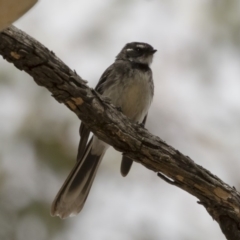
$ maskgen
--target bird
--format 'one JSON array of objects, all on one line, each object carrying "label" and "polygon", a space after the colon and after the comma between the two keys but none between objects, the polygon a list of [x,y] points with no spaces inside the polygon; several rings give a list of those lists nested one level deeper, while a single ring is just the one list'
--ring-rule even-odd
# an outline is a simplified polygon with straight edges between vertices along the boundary
[{"label": "bird", "polygon": [[[152,101],[154,93],[154,86],[151,67],[150,66],[153,60],[153,57],[156,51],[151,45],[143,42],[130,42],[125,45],[116,57],[114,63],[107,68],[102,75],[95,89],[101,95],[109,99],[110,102],[118,108],[133,122],[145,125],[147,118],[148,111]],[[81,123],[79,131],[80,139],[76,163],[57,194],[51,206],[51,215],[60,217],[61,219],[77,215],[82,209],[88,196],[98,168],[105,153],[109,146],[108,144],[104,142],[94,135],[89,140],[90,131],[85,123]],[[122,176],[126,176],[129,172],[133,162],[129,157],[123,155],[120,169]]]}]

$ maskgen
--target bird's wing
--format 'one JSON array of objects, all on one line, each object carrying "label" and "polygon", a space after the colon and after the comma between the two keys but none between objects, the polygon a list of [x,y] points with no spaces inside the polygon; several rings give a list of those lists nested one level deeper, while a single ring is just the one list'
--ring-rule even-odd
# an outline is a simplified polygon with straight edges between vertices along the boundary
[{"label": "bird's wing", "polygon": [[[113,70],[116,63],[113,64],[107,68],[100,78],[100,79],[95,89],[98,93],[102,94],[104,91],[104,89],[108,88],[115,80],[114,75],[115,75]],[[79,130],[80,140],[78,148],[77,161],[81,161],[85,153],[86,148],[88,141],[90,133],[90,131],[87,126],[83,123],[81,122]]]}]

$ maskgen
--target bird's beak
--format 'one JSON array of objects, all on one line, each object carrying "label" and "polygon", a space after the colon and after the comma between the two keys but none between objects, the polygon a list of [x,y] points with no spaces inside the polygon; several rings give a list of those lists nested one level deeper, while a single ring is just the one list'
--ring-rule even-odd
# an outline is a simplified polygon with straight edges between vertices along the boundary
[{"label": "bird's beak", "polygon": [[157,51],[158,50],[154,49],[150,52],[153,54],[157,52]]}]

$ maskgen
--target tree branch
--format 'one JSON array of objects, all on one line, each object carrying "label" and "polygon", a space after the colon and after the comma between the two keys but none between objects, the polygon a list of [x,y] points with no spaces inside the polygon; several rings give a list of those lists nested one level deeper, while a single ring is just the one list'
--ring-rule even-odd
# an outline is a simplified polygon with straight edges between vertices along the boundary
[{"label": "tree branch", "polygon": [[131,122],[110,103],[93,90],[87,87],[86,82],[56,57],[54,53],[29,36],[25,33],[12,26],[0,33],[0,53],[4,59],[14,64],[18,69],[23,70],[33,77],[34,81],[39,85],[47,88],[58,102],[63,103],[81,119],[91,130],[95,134],[100,138],[135,161],[143,165],[154,172],[159,172],[159,176],[167,182],[184,190],[199,199],[199,203],[204,206],[213,219],[217,221],[227,239],[232,240],[240,239],[240,195],[235,188],[228,185],[207,170],[193,162],[190,158],[184,155],[167,144],[158,137],[153,135],[139,125]]}]

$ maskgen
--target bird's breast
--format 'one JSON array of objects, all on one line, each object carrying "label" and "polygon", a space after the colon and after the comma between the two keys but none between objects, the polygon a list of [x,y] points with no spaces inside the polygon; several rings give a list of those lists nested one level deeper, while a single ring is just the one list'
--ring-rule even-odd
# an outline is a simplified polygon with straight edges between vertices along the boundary
[{"label": "bird's breast", "polygon": [[151,103],[153,96],[153,84],[152,79],[151,72],[142,72],[138,71],[138,72],[124,78],[120,81],[116,81],[114,85],[103,94],[111,99],[112,103],[116,106],[120,107],[122,111],[125,115],[131,119],[136,122],[141,122],[147,113]]}]

